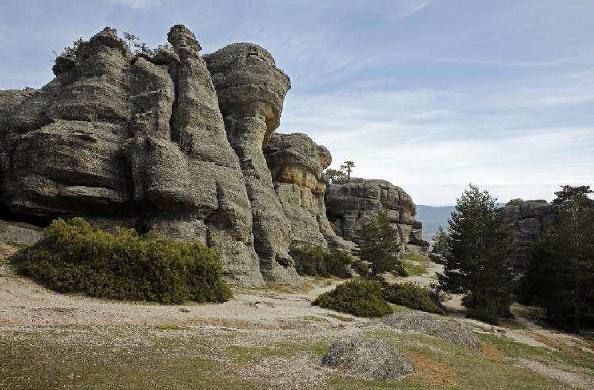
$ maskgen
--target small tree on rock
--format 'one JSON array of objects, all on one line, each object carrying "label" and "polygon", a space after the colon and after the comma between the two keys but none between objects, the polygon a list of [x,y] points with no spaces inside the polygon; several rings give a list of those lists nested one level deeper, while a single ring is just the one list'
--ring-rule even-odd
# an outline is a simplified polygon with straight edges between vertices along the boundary
[{"label": "small tree on rock", "polygon": [[346,160],[341,167],[341,171],[342,170],[346,171],[347,177],[347,182],[350,182],[351,174],[352,170],[355,166],[355,164],[353,161],[349,160]]},{"label": "small tree on rock", "polygon": [[327,169],[324,171],[324,175],[330,184],[336,184],[341,183],[346,181],[346,174],[341,170],[331,169]]}]

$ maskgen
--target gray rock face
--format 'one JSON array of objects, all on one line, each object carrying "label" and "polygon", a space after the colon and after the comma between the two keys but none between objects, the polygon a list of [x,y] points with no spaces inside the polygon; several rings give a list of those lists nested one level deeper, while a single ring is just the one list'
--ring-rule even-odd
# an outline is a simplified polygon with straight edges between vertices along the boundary
[{"label": "gray rock face", "polygon": [[355,378],[384,380],[397,379],[409,374],[414,373],[414,367],[410,359],[406,356],[401,354],[390,344],[384,340],[348,339],[350,340],[339,341],[333,344],[328,352],[322,359],[322,364],[331,367],[345,370],[347,375]]},{"label": "gray rock face", "polygon": [[203,58],[199,53],[201,48],[192,32],[182,25],[171,27],[167,37],[171,47],[161,47],[157,50],[134,53],[113,29],[107,28],[57,57],[53,69],[55,78],[41,89],[0,91],[0,217],[13,220],[46,222],[58,217],[82,216],[103,229],[123,226],[175,239],[200,240],[217,250],[222,260],[225,278],[235,284],[257,286],[267,281],[296,286],[301,284],[289,252],[293,247],[305,243],[346,250],[351,244],[340,237],[352,239],[358,220],[377,210],[386,210],[404,243],[420,239],[420,225],[414,221],[415,205],[404,191],[384,181],[355,179],[349,184],[331,186],[325,202],[326,184],[321,172],[332,162],[330,152],[303,134],[272,134],[279,125],[285,95],[290,87],[290,80],[275,64],[273,57],[259,46],[247,43],[232,44]]},{"label": "gray rock face", "polygon": [[299,281],[289,250],[291,242],[291,226],[284,214],[283,207],[276,194],[271,173],[267,165],[263,150],[274,130],[278,127],[284,98],[290,86],[289,78],[277,67],[271,55],[259,46],[246,43],[240,43],[227,46],[205,57],[210,72],[216,89],[228,139],[239,159],[252,209],[254,244],[260,259],[260,267],[262,274],[266,280],[298,285]]},{"label": "gray rock face", "polygon": [[253,245],[251,209],[238,159],[228,141],[214,86],[193,34],[183,26],[174,26],[167,36],[175,51],[154,55],[133,55],[113,29],[107,28],[79,46],[74,52],[57,58],[54,70],[56,78],[40,90],[6,91],[1,93],[0,130],[0,204],[16,215],[48,217],[83,215],[88,218],[139,227],[173,238],[201,240],[219,251],[227,279],[239,284],[258,285],[263,282]]},{"label": "gray rock face", "polygon": [[334,232],[327,218],[324,197],[326,185],[322,178],[322,171],[330,165],[332,159],[329,151],[324,147],[315,143],[307,135],[299,133],[292,134],[272,134],[264,150],[273,181],[276,194],[281,203],[284,214],[290,223],[292,247],[305,243],[318,245],[335,249],[347,249],[349,245]]},{"label": "gray rock face", "polygon": [[387,215],[394,228],[397,230],[399,239],[404,247],[409,243],[422,243],[421,231],[422,227],[421,222],[415,221],[416,207],[411,198],[405,191],[385,180],[379,180],[355,178],[351,178],[350,182],[342,184],[332,184],[328,186],[325,201],[328,217],[336,233],[347,240],[355,240],[356,232],[361,221],[374,213],[383,212]]},{"label": "gray rock face", "polygon": [[533,242],[537,240],[543,231],[552,226],[554,219],[553,209],[551,205],[544,200],[525,200],[517,199],[509,202],[502,208],[501,213],[502,222],[510,228],[512,238],[511,247],[511,261],[514,272],[518,276],[525,273],[530,250]]}]

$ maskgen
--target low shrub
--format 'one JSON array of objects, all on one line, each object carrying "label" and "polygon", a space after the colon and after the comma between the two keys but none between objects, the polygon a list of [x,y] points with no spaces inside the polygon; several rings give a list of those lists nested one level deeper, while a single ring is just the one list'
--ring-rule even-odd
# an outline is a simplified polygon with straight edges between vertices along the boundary
[{"label": "low shrub", "polygon": [[383,299],[381,286],[378,282],[367,280],[355,279],[344,283],[338,286],[334,290],[325,293],[316,298],[312,304],[337,311],[351,314],[362,317],[380,317],[386,314],[392,314],[392,309],[388,303]]},{"label": "low shrub", "polygon": [[348,252],[339,250],[335,251],[330,251],[320,246],[308,245],[302,245],[290,251],[295,263],[296,271],[301,275],[318,276],[326,277],[335,276],[342,278],[349,278],[351,274],[349,267],[352,261],[352,257]]},{"label": "low shrub", "polygon": [[430,290],[410,282],[388,285],[383,288],[383,296],[386,301],[398,305],[408,307],[412,309],[419,310],[431,313],[444,314],[443,310],[435,299]]},{"label": "low shrub", "polygon": [[11,257],[11,262],[19,274],[26,276],[58,292],[81,293],[97,297],[120,299],[157,301],[163,303],[180,303],[190,300],[200,302],[222,302],[230,298],[231,292],[221,278],[221,264],[215,251],[198,242],[177,241],[151,237],[141,237],[131,230],[121,229],[112,234],[93,227],[80,217],[68,221],[56,220],[45,230],[43,239],[34,245],[21,250]]}]

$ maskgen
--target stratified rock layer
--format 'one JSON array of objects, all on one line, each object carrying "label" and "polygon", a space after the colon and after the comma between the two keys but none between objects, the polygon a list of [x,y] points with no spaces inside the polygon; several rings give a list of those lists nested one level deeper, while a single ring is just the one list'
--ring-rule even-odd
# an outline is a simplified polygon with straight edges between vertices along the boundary
[{"label": "stratified rock layer", "polygon": [[72,52],[58,57],[54,69],[56,78],[40,90],[6,91],[0,97],[3,104],[0,113],[0,203],[14,215],[48,217],[81,215],[91,219],[108,220],[113,224],[123,224],[177,239],[198,239],[215,248],[220,254],[227,279],[243,285],[259,285],[263,282],[253,245],[251,210],[237,156],[228,142],[214,87],[205,63],[198,53],[199,46],[193,34],[183,26],[174,26],[167,37],[175,50],[168,52],[161,50],[155,55],[133,55],[113,29],[107,28],[79,46]]},{"label": "stratified rock layer", "polygon": [[329,166],[332,160],[330,152],[324,147],[315,143],[307,135],[299,133],[292,134],[272,134],[264,150],[273,181],[276,194],[281,203],[285,215],[290,223],[291,233],[291,248],[304,244],[312,244],[333,249],[347,249],[349,245],[334,232],[327,218],[324,197],[326,189],[326,184],[322,177],[322,171]]},{"label": "stratified rock layer", "polygon": [[364,219],[378,212],[382,212],[386,214],[392,225],[397,231],[400,242],[404,247],[409,243],[423,242],[420,233],[422,229],[421,222],[415,221],[416,207],[411,198],[405,191],[385,180],[380,180],[352,178],[349,182],[341,184],[332,184],[328,186],[325,200],[328,217],[337,234],[347,240],[354,240],[356,236],[356,231]]},{"label": "stratified rock layer", "polygon": [[511,249],[510,253],[513,270],[515,275],[519,276],[525,273],[529,255],[532,245],[540,236],[544,231],[552,226],[554,219],[553,206],[544,200],[526,200],[517,199],[509,202],[502,208],[501,212],[502,222],[510,228],[511,238]]},{"label": "stratified rock layer", "polygon": [[273,58],[267,51],[256,45],[245,43],[239,43],[227,46],[205,57],[216,89],[228,139],[238,156],[245,180],[248,196],[251,202],[253,221],[253,232],[255,247],[260,259],[260,268],[265,280],[281,282],[295,285],[299,284],[293,260],[289,254],[291,239],[291,226],[284,213],[282,205],[275,192],[271,173],[267,165],[263,150],[274,130],[278,127],[285,95],[290,87],[289,78],[276,66]]}]

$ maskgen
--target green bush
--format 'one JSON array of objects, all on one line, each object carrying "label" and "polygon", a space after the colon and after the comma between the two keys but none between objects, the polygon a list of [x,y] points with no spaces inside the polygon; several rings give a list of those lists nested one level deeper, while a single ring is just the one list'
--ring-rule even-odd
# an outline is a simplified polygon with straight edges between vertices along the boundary
[{"label": "green bush", "polygon": [[342,278],[349,278],[351,275],[349,267],[352,261],[351,255],[345,251],[330,251],[320,246],[306,245],[302,245],[290,251],[295,263],[296,271],[301,275],[318,276],[328,277],[335,276]]},{"label": "green bush", "polygon": [[444,314],[443,310],[433,297],[430,290],[410,282],[408,282],[401,284],[394,284],[383,287],[383,296],[385,300],[391,303],[402,306],[431,313]]},{"label": "green bush", "polygon": [[312,304],[317,306],[351,314],[362,317],[380,317],[386,314],[392,313],[392,309],[388,303],[383,299],[381,286],[378,282],[367,280],[356,279],[337,286],[334,290],[325,293],[316,298]]},{"label": "green bush", "polygon": [[82,293],[92,296],[118,299],[145,300],[166,303],[180,303],[190,300],[200,302],[222,302],[230,298],[231,292],[221,278],[221,266],[216,252],[197,242],[188,242],[138,236],[133,230],[121,229],[112,234],[93,227],[80,217],[68,221],[56,220],[45,230],[43,239],[34,245],[19,251],[10,259],[17,272],[59,292]]}]

